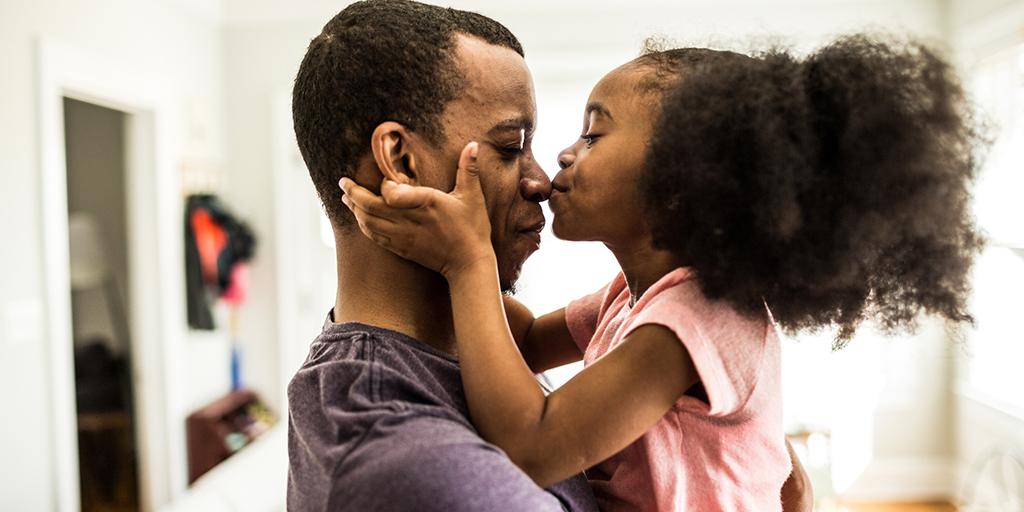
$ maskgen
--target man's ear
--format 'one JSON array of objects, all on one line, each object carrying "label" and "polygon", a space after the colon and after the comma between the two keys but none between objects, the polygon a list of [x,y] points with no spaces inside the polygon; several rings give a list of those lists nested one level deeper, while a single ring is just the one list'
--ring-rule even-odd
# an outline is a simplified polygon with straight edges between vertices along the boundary
[{"label": "man's ear", "polygon": [[383,177],[397,183],[418,184],[418,173],[416,160],[413,150],[413,138],[406,127],[396,122],[388,121],[377,126],[371,137],[371,153]]}]

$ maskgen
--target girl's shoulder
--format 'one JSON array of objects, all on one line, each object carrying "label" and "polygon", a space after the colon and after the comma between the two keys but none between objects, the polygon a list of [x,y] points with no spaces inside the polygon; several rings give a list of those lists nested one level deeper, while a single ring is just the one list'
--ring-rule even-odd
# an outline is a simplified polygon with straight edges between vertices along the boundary
[{"label": "girl's shoulder", "polygon": [[620,343],[632,332],[644,325],[651,324],[661,325],[671,330],[687,349],[711,398],[711,408],[707,412],[713,415],[727,415],[737,411],[751,394],[766,365],[773,366],[778,340],[766,308],[762,315],[742,314],[725,301],[708,299],[691,273],[681,271],[674,275],[670,274],[650,289],[637,303],[624,323],[620,336]]}]

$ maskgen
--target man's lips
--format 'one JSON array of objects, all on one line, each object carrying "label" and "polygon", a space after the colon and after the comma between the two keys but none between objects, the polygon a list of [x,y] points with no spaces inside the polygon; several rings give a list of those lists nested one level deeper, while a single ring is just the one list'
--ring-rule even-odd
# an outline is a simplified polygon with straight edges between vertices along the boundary
[{"label": "man's lips", "polygon": [[541,238],[541,232],[545,225],[545,221],[541,218],[540,220],[529,225],[525,228],[519,230],[519,234],[531,239],[539,249]]}]

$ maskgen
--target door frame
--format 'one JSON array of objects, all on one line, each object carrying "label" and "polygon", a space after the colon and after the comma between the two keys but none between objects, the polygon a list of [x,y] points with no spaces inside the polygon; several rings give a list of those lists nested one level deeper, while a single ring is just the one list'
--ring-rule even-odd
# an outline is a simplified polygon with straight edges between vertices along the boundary
[{"label": "door frame", "polygon": [[40,199],[45,291],[47,361],[51,422],[55,507],[61,511],[80,511],[80,498],[69,268],[67,178],[64,132],[64,97],[71,98],[125,112],[125,171],[129,266],[131,361],[134,402],[134,433],[138,450],[137,471],[141,510],[151,511],[167,501],[182,484],[184,463],[184,424],[177,428],[169,423],[177,403],[169,377],[179,374],[184,326],[184,296],[181,229],[182,199],[176,191],[181,189],[169,157],[176,152],[173,97],[160,81],[138,72],[131,66],[42,38],[36,41],[38,138],[40,174]]}]

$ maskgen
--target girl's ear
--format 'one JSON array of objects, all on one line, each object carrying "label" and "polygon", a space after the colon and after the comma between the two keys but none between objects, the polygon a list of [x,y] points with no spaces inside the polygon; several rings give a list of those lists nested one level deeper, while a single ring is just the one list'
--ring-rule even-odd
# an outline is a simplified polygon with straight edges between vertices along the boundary
[{"label": "girl's ear", "polygon": [[412,150],[412,138],[405,126],[393,121],[387,121],[377,126],[371,135],[371,151],[377,166],[383,177],[396,183],[403,183],[413,185],[419,184],[416,160]]}]

